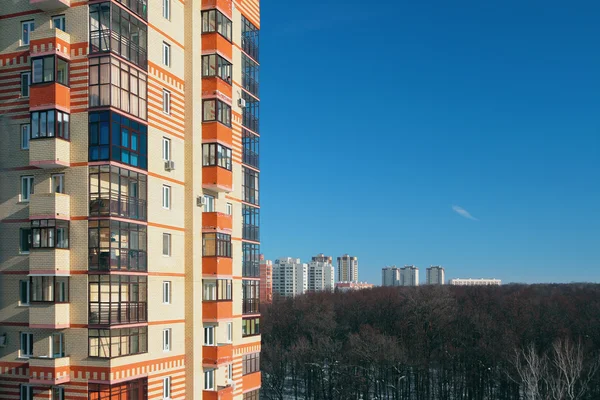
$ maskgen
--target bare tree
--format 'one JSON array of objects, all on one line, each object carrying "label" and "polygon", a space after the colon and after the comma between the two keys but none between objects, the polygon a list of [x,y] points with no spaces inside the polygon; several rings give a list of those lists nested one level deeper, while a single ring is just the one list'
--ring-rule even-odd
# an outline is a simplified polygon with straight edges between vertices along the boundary
[{"label": "bare tree", "polygon": [[580,340],[576,345],[568,339],[559,339],[553,343],[552,371],[547,376],[547,386],[552,400],[578,400],[584,398],[589,386],[590,381],[598,370],[599,360],[595,359],[585,372],[584,355],[584,349]]},{"label": "bare tree", "polygon": [[542,386],[546,379],[548,370],[548,360],[546,355],[540,356],[536,350],[534,345],[530,344],[527,348],[515,352],[515,356],[514,365],[523,388],[523,392],[525,400],[542,400]]}]

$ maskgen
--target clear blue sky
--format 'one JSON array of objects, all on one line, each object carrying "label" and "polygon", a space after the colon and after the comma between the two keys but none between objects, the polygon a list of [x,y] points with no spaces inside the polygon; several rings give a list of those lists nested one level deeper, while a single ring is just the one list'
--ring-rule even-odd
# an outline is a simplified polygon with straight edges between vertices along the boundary
[{"label": "clear blue sky", "polygon": [[[346,252],[359,257],[360,279],[380,284],[382,266],[412,264],[421,268],[421,281],[429,264],[445,266],[447,277],[495,277],[507,282],[543,282],[600,281],[600,23],[600,1],[464,0],[379,1],[371,4],[356,0],[313,2],[262,0],[261,35],[261,250],[270,260],[289,255],[307,260],[321,251],[335,258]],[[459,215],[452,206],[461,207],[475,219]]]}]

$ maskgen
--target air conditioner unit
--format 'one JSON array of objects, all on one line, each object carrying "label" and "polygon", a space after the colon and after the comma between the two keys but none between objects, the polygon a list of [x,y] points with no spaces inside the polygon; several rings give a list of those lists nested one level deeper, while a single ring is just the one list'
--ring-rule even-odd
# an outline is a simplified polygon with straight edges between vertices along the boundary
[{"label": "air conditioner unit", "polygon": [[169,161],[165,161],[165,170],[167,171],[171,171],[175,169],[175,166],[174,161],[168,160]]},{"label": "air conditioner unit", "polygon": [[197,196],[197,207],[201,207],[205,205],[206,203],[206,198],[205,200],[204,196]]},{"label": "air conditioner unit", "polygon": [[234,390],[236,389],[236,385],[235,381],[231,379],[227,379],[226,381],[226,385],[231,386],[233,389]]},{"label": "air conditioner unit", "polygon": [[244,108],[246,107],[246,103],[245,99],[241,98],[239,98],[238,101],[238,105],[240,108]]}]

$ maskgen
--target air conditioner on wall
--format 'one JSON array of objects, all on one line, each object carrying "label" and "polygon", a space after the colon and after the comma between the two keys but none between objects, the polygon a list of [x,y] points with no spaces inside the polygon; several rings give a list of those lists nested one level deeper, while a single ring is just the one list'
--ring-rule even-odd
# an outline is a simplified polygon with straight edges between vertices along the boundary
[{"label": "air conditioner on wall", "polygon": [[205,200],[204,196],[197,196],[197,207],[201,207],[205,205],[206,203],[206,198]]},{"label": "air conditioner on wall", "polygon": [[241,98],[239,98],[238,101],[238,105],[240,108],[244,108],[246,107],[246,103],[245,99]]},{"label": "air conditioner on wall", "polygon": [[171,171],[175,169],[175,166],[174,161],[168,160],[169,161],[165,161],[165,170],[167,171]]}]

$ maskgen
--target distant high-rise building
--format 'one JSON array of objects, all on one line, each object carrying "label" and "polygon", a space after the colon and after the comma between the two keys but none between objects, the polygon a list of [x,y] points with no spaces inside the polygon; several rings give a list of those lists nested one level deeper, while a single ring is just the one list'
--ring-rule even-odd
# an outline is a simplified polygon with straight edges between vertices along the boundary
[{"label": "distant high-rise building", "polygon": [[344,292],[354,290],[370,289],[374,287],[374,285],[366,282],[337,282],[335,285],[335,290],[338,291]]},{"label": "distant high-rise building", "polygon": [[440,266],[430,266],[426,271],[426,283],[429,285],[445,285],[445,269]]},{"label": "distant high-rise building", "polygon": [[333,291],[334,287],[334,267],[332,263],[332,257],[321,254],[311,258],[313,259],[308,266],[308,291]]},{"label": "distant high-rise building", "polygon": [[401,269],[395,266],[386,267],[382,268],[382,286],[400,286],[400,275]]},{"label": "distant high-rise building", "polygon": [[497,285],[501,285],[501,280],[497,279],[488,279],[482,278],[478,279],[468,278],[464,279],[458,278],[450,279],[449,282],[450,285],[463,286],[484,286]]},{"label": "distant high-rise building", "polygon": [[274,261],[273,268],[273,293],[286,297],[293,297],[297,295],[304,294],[308,289],[308,266],[306,263],[302,263],[300,259],[296,258],[285,257]]},{"label": "distant high-rise building", "polygon": [[358,282],[358,258],[347,254],[337,258],[338,268],[338,274],[337,278],[338,282]]},{"label": "distant high-rise building", "polygon": [[400,275],[400,286],[419,286],[419,269],[414,266],[406,266],[401,268]]},{"label": "distant high-rise building", "polygon": [[259,298],[261,303],[272,303],[273,291],[273,280],[272,282],[273,274],[272,276],[273,270],[272,261],[268,260],[265,260],[264,255],[260,255],[260,294]]}]

